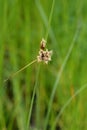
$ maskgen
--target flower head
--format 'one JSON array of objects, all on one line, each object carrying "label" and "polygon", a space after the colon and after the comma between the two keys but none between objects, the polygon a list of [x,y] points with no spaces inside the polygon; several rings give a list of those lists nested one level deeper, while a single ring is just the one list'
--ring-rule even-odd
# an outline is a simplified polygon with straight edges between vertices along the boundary
[{"label": "flower head", "polygon": [[44,61],[47,65],[50,60],[51,62],[52,50],[51,51],[47,51],[49,50],[45,48],[46,44],[46,41],[43,39],[42,38],[41,45],[39,52],[39,55],[37,57],[37,61],[39,62]]},{"label": "flower head", "polygon": [[45,49],[46,45],[46,41],[42,38],[40,45],[40,47],[43,51]]}]

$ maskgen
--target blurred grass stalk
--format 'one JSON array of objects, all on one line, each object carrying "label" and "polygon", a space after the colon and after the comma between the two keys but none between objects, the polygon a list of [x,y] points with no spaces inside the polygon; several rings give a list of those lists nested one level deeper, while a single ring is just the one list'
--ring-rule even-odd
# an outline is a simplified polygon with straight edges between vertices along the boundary
[{"label": "blurred grass stalk", "polygon": [[57,88],[61,77],[62,75],[63,70],[64,71],[66,65],[71,53],[75,43],[76,43],[76,41],[79,35],[79,30],[80,32],[81,25],[79,25],[81,24],[77,25],[77,29],[74,36],[69,48],[69,49],[66,55],[63,63],[60,70],[59,71],[57,77],[55,81],[51,95],[49,103],[48,107],[49,106],[48,108],[47,115],[46,117],[44,130],[48,129],[47,128],[49,118],[52,106],[53,101],[55,94]]},{"label": "blurred grass stalk", "polygon": [[26,130],[30,129],[31,125],[30,127],[30,122],[32,111],[34,99],[36,91],[38,85],[38,81],[40,69],[40,64],[37,69],[36,79],[33,91],[33,93],[30,106],[28,115],[27,124],[27,129]]},{"label": "blurred grass stalk", "polygon": [[[41,17],[46,28],[46,30],[48,28],[48,19],[47,19],[46,13],[44,12],[43,8],[39,0],[35,0],[36,6],[37,6],[38,10],[40,12]],[[49,27],[49,36],[52,41],[52,43],[54,43],[55,49],[57,47],[57,52],[59,54],[60,50],[59,50],[59,47],[57,47],[57,40],[53,31],[53,29],[49,23],[50,27]],[[51,19],[49,20],[49,22],[51,22]],[[50,15],[52,15],[52,11]],[[47,31],[46,33],[48,33]],[[53,3],[54,4],[55,2]],[[48,35],[48,34],[45,34]],[[47,36],[44,36],[47,37]],[[54,6],[54,5],[53,5]],[[53,8],[53,7],[52,7]],[[53,10],[53,9],[52,9]],[[46,39],[45,39],[46,40]]]},{"label": "blurred grass stalk", "polygon": [[61,109],[59,113],[56,117],[54,122],[53,123],[51,130],[54,130],[56,125],[59,120],[60,117],[69,104],[70,104],[74,97],[75,97],[79,94],[85,89],[87,88],[87,83],[83,85],[79,88],[81,89],[79,89],[75,92],[73,96],[71,96]]}]

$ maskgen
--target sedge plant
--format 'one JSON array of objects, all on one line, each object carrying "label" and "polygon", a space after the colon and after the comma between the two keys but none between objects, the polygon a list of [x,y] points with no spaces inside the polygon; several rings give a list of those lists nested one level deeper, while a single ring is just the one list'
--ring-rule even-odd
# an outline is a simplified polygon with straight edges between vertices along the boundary
[{"label": "sedge plant", "polygon": [[[49,18],[48,23],[47,29],[46,32],[45,39],[42,38],[41,42],[40,43],[40,48],[39,53],[35,60],[32,61],[17,71],[9,76],[8,78],[3,81],[6,82],[11,79],[15,77],[16,75],[24,70],[28,67],[29,67],[36,62],[45,62],[43,63],[48,64],[49,61],[51,61],[51,57],[53,52],[51,51],[53,50],[49,51],[48,50],[46,47],[46,43],[47,41],[50,28],[50,26],[52,18],[53,12],[55,1],[56,0],[53,0],[52,3],[52,5]],[[37,76],[36,81],[34,88],[32,97],[31,102],[31,103],[30,107],[27,121],[27,125],[25,126],[27,126],[26,130],[28,130],[30,127],[30,120],[32,111],[33,101],[34,103],[34,98],[36,90],[37,83],[38,79],[39,71],[40,71],[40,67],[39,66],[38,71],[36,76],[36,78]]]}]

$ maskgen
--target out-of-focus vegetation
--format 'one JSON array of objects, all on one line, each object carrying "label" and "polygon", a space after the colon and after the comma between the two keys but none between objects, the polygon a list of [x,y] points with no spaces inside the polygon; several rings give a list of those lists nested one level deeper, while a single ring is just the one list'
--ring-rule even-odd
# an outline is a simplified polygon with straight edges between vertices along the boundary
[{"label": "out-of-focus vegetation", "polygon": [[[78,29],[79,24],[80,26],[80,30],[77,38],[74,45],[72,52],[62,73],[59,84],[58,84],[54,99],[53,101],[48,123],[47,130],[51,130],[51,128],[58,114],[61,110],[63,106],[67,101],[83,84],[87,82],[87,59],[86,61],[87,53],[87,0],[65,0],[67,1],[61,0],[55,0],[55,5],[53,14],[52,18],[51,27],[49,31],[49,35],[47,43],[47,47],[53,51],[52,61],[47,65],[41,63],[39,75],[37,80],[38,63],[36,63],[26,69],[17,75],[13,78],[4,83],[4,79],[8,78],[10,74],[14,73],[22,67],[36,58],[38,53],[39,48],[41,39],[45,37],[48,25],[48,20],[50,13],[52,4],[52,0],[46,1],[48,0],[0,0],[0,130],[26,130],[27,121],[32,97],[33,90],[36,83],[37,82],[36,94],[35,95],[32,112],[30,123],[31,127],[43,130],[47,112],[48,111],[50,98],[58,73],[61,67],[68,52],[69,48],[72,43],[75,34]],[[86,103],[87,95],[87,88],[76,97],[75,97],[62,114],[58,121],[56,125],[55,130],[87,130],[87,101]]]}]

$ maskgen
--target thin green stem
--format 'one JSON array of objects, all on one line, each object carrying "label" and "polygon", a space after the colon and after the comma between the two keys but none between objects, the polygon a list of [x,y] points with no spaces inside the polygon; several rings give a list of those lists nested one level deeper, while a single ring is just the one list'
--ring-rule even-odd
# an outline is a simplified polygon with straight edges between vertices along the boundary
[{"label": "thin green stem", "polygon": [[39,73],[40,69],[40,64],[37,71],[35,86],[34,87],[34,88],[32,97],[31,102],[30,108],[28,116],[27,125],[27,129],[25,130],[29,130],[28,129],[30,126],[30,122],[32,111],[34,99],[37,86],[38,82]]},{"label": "thin green stem", "polygon": [[[48,22],[46,14],[41,4],[40,0],[36,1],[38,0],[35,0],[37,8],[40,13],[40,15],[46,28],[48,28]],[[56,47],[56,44],[57,46],[58,48],[57,47],[58,53],[59,55],[59,48],[57,44],[57,41],[57,40],[53,31],[52,27],[50,27],[50,29],[49,34],[50,38]]]},{"label": "thin green stem", "polygon": [[[28,118],[27,125],[27,130],[28,130],[28,129],[30,125],[30,121],[32,110],[34,98],[36,90],[37,82],[38,79],[37,79],[35,85],[33,92],[33,94],[31,104]],[[48,26],[45,38],[47,40],[49,32],[51,22],[52,18],[53,10],[54,8],[54,4],[55,0],[53,0],[52,7],[51,8],[51,12],[49,18]],[[38,70],[38,74],[39,76],[39,72]],[[38,78],[38,76],[36,77]]]},{"label": "thin green stem", "polygon": [[71,102],[74,97],[75,97],[85,89],[87,88],[87,83],[85,84],[81,87],[81,88],[77,90],[73,96],[71,96],[62,108],[58,115],[57,116],[53,124],[52,129],[53,130],[54,130],[55,126],[59,119],[62,114],[66,108]]},{"label": "thin green stem", "polygon": [[45,37],[46,42],[47,41],[49,32],[52,19],[53,12],[54,8],[55,0],[53,0],[51,10],[49,18],[48,25]]},{"label": "thin green stem", "polygon": [[9,78],[5,79],[4,82],[5,82],[17,75],[17,74],[25,69],[37,61],[37,59],[34,60],[26,65],[16,72],[10,75]]},{"label": "thin green stem", "polygon": [[50,114],[52,106],[52,104],[56,90],[58,85],[63,71],[66,65],[71,53],[73,48],[78,36],[79,30],[81,28],[77,28],[76,32],[73,39],[68,51],[68,53],[67,53],[63,63],[60,70],[58,74],[55,82],[53,88],[52,93],[50,98],[49,105],[46,118],[44,130],[48,129],[47,128],[47,126]]},{"label": "thin green stem", "polygon": [[[27,130],[28,130],[28,129],[30,125],[30,121],[32,110],[34,98],[36,90],[37,82],[38,80],[38,75],[37,77],[37,78],[33,92],[33,94],[31,104],[29,113],[27,123]],[[51,11],[49,18],[48,25],[46,33],[45,40],[47,41],[48,36],[51,22],[53,13],[54,6],[55,0],[53,0],[52,4]],[[38,72],[37,76],[38,74],[39,76],[39,70]]]}]

